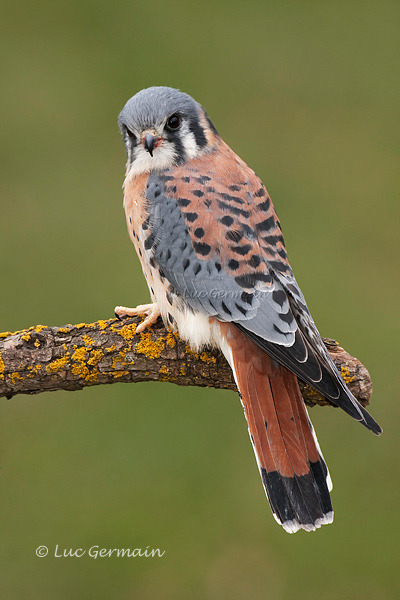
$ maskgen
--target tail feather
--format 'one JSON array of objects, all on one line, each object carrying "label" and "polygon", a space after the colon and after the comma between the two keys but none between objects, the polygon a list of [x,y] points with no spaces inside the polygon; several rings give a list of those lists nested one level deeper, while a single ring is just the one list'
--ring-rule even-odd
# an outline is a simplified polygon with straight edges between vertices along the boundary
[{"label": "tail feather", "polygon": [[323,524],[333,522],[333,512],[329,494],[330,488],[330,480],[327,468],[316,441],[298,385],[296,376],[284,367],[278,364],[241,332],[227,324],[229,332],[227,337],[231,355],[227,357],[231,364],[241,396],[250,435],[266,494],[275,518],[288,532],[293,533],[301,528],[307,531],[315,530]]}]

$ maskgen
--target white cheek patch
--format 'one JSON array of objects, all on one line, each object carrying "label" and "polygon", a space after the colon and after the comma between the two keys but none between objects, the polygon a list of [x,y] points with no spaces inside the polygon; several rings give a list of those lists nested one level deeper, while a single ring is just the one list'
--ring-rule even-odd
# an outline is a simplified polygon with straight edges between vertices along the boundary
[{"label": "white cheek patch", "polygon": [[181,134],[180,138],[183,145],[185,151],[186,159],[191,159],[196,157],[199,153],[199,148],[196,142],[194,134],[190,130],[187,122],[183,122],[181,128]]}]

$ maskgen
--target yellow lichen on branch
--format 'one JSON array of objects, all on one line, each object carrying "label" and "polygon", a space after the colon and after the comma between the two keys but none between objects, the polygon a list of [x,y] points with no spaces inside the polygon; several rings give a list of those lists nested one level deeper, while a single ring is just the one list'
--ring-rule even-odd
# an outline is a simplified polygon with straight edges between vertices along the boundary
[{"label": "yellow lichen on branch", "polygon": [[341,369],[341,375],[346,384],[347,384],[351,383],[354,379],[354,374],[352,377],[350,374],[349,367],[347,366],[342,366]]},{"label": "yellow lichen on branch", "polygon": [[68,363],[69,361],[69,353],[62,357],[63,358],[56,359],[47,365],[46,364],[46,369],[47,373],[56,373],[63,369]]},{"label": "yellow lichen on branch", "polygon": [[[66,325],[59,328],[40,325],[21,331],[0,334],[0,396],[11,397],[19,393],[33,394],[45,391],[66,390],[73,391],[88,386],[119,382],[164,381],[185,385],[208,386],[236,390],[231,370],[220,352],[210,349],[199,353],[193,351],[180,339],[178,334],[165,329],[160,321],[140,334],[135,333],[141,318],[129,318],[122,321],[116,319],[102,320],[90,324]],[[333,340],[324,340],[342,376],[360,402],[367,405],[372,392],[372,386],[368,372],[361,363],[349,355]],[[311,405],[328,403],[314,389],[299,382],[306,402]]]}]

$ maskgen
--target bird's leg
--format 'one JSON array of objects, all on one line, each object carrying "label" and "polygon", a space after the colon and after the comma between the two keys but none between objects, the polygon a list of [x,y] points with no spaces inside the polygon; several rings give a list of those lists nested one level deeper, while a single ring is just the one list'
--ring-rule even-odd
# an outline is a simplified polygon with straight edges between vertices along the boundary
[{"label": "bird's leg", "polygon": [[154,324],[161,315],[160,310],[157,303],[150,303],[152,304],[139,305],[134,308],[130,308],[122,306],[118,306],[114,308],[115,315],[119,318],[137,316],[142,315],[146,315],[146,317],[140,324],[136,329],[136,333],[140,333],[150,326]]}]

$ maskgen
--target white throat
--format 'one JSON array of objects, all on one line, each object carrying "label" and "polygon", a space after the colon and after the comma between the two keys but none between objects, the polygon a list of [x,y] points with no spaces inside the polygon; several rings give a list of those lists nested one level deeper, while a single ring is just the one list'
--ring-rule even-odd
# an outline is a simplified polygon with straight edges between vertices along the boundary
[{"label": "white throat", "polygon": [[134,150],[133,156],[133,160],[127,172],[127,177],[135,176],[145,172],[149,172],[153,170],[161,170],[169,168],[175,164],[176,156],[173,145],[167,142],[166,144],[161,143],[153,152],[153,157],[146,151],[142,145],[138,145]]}]

